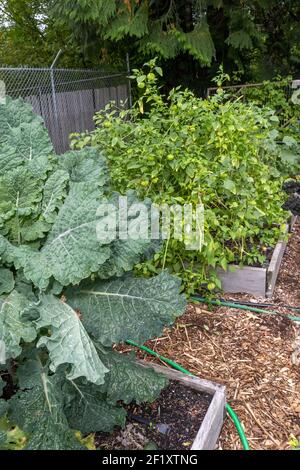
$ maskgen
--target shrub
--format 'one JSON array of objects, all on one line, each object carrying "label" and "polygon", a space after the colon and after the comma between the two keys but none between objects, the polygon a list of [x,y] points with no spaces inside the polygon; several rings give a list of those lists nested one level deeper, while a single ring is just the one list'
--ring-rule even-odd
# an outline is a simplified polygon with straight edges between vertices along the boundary
[{"label": "shrub", "polygon": [[229,263],[264,263],[266,249],[275,245],[287,216],[281,208],[285,196],[281,190],[283,164],[274,137],[274,125],[279,121],[272,110],[260,108],[253,104],[245,104],[239,99],[229,101],[222,91],[208,100],[199,99],[187,90],[173,89],[166,98],[161,95],[157,86],[157,76],[161,71],[152,60],[143,71],[134,70],[137,84],[142,94],[131,110],[117,110],[112,103],[95,115],[96,130],[88,134],[74,135],[72,141],[75,148],[91,146],[104,151],[108,159],[114,188],[123,191],[128,187],[136,189],[141,197],[148,195],[156,203],[182,204],[203,202],[205,211],[205,244],[201,251],[186,251],[184,243],[177,240],[168,240],[163,250],[151,261],[139,267],[144,272],[158,272],[166,266],[183,278],[189,290],[199,289],[205,282],[210,290],[221,286],[215,271],[218,266],[226,270]]},{"label": "shrub", "polygon": [[[258,106],[267,108],[273,112],[273,118],[274,127],[271,132],[272,138],[277,145],[276,147],[279,153],[281,164],[280,169],[288,172],[288,176],[297,175],[300,170],[300,144],[299,140],[300,122],[300,107],[298,95],[299,93],[291,89],[292,77],[289,76],[284,78],[279,77],[272,81],[265,81],[259,86],[242,88],[238,92],[228,93],[228,97],[236,96],[243,97],[244,102],[254,104]],[[274,143],[271,148],[274,152]],[[298,96],[294,96],[296,92]]]},{"label": "shrub", "polygon": [[[41,120],[33,114],[29,106],[20,101],[7,100],[6,105],[0,105],[0,164],[2,172],[0,179],[0,325],[1,355],[5,346],[6,360],[0,367],[0,447],[9,449],[14,439],[16,448],[26,445],[26,449],[72,449],[83,448],[82,439],[77,440],[74,429],[84,434],[97,431],[111,431],[115,425],[123,425],[126,414],[120,403],[151,401],[155,399],[165,384],[164,377],[137,365],[133,358],[119,353],[111,347],[128,339],[141,343],[160,334],[164,326],[171,324],[184,309],[186,300],[179,294],[180,282],[165,271],[151,279],[134,278],[130,273],[132,267],[154,248],[151,240],[97,239],[96,227],[106,219],[96,211],[103,200],[114,202],[117,196],[110,193],[108,173],[104,157],[96,149],[88,148],[81,151],[71,151],[59,157],[54,155],[51,143]],[[131,205],[137,198],[131,192],[128,196]],[[19,426],[13,429],[9,423]]]}]

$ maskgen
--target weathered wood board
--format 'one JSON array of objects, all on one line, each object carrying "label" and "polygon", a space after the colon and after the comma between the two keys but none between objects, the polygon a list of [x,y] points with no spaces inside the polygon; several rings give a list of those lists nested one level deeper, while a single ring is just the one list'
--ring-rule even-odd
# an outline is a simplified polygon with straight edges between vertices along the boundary
[{"label": "weathered wood board", "polygon": [[117,107],[121,107],[121,102],[128,100],[128,83],[113,86],[109,86],[101,88],[59,92],[55,96],[55,105],[54,107],[53,95],[49,93],[41,93],[36,96],[29,96],[24,99],[32,105],[34,112],[42,116],[49,133],[55,149],[57,153],[62,153],[69,149],[69,133],[90,131],[94,129],[94,124],[93,117],[95,113],[106,106],[111,100],[115,101]]},{"label": "weathered wood board", "polygon": [[212,400],[191,447],[191,450],[214,450],[216,446],[222,427],[226,414],[226,391],[225,386],[220,385],[213,382],[198,378],[199,377],[189,376],[181,372],[161,366],[143,361],[138,361],[141,366],[153,368],[156,372],[162,373],[172,380],[175,380],[188,387],[190,387],[201,392],[212,395]]},{"label": "weathered wood board", "polygon": [[287,241],[280,241],[282,242],[278,242],[274,250],[272,258],[268,267],[267,274],[267,276],[266,297],[271,297],[274,291],[277,279],[279,272],[279,270],[282,260],[287,244]]},{"label": "weathered wood board", "polygon": [[267,268],[251,267],[247,266],[241,267],[233,265],[234,271],[226,271],[219,269],[217,272],[219,278],[220,278],[222,286],[222,290],[226,293],[246,293],[258,296],[266,296]]},{"label": "weathered wood board", "polygon": [[298,216],[296,216],[292,215],[290,220],[289,223],[289,232],[291,232],[298,218]]},{"label": "weathered wood board", "polygon": [[[225,293],[245,293],[261,297],[270,297],[273,295],[282,260],[287,244],[287,240],[280,240],[275,247],[268,267],[254,267],[248,266],[240,267],[236,265],[232,265],[233,271],[225,271],[220,268],[217,272],[222,284],[222,288]],[[286,234],[292,231],[292,229],[298,217],[292,216],[286,227]]]}]

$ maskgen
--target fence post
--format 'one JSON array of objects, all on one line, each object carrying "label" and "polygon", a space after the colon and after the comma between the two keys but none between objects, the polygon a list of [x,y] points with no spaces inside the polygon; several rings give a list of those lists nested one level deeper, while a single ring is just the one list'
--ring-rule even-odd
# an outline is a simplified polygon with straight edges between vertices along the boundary
[{"label": "fence post", "polygon": [[53,105],[55,118],[57,118],[57,105],[56,100],[55,85],[54,76],[54,72],[53,68],[50,68],[50,72],[51,86],[51,90]]},{"label": "fence post", "polygon": [[[91,123],[95,110],[103,109],[107,103],[107,89],[110,93],[116,77],[120,77],[120,86],[115,86],[118,101],[123,98],[127,106],[132,105],[132,99],[129,95],[129,89],[127,76],[124,64],[121,73],[104,74],[100,69],[61,69],[57,68],[58,53],[50,68],[10,68],[0,67],[0,106],[1,104],[1,90],[3,91],[4,85],[1,80],[6,83],[6,88],[13,98],[21,97],[31,105],[36,113],[41,115],[48,130],[57,154],[69,149],[67,143],[70,132],[84,132]],[[90,99],[90,94],[87,90],[93,90],[93,100]],[[78,114],[79,107],[84,113]],[[128,59],[128,71],[131,71]],[[85,104],[86,96],[90,100]],[[88,105],[92,102],[93,106]]]},{"label": "fence post", "polygon": [[[132,98],[131,85],[131,81],[129,77],[128,79],[128,85],[129,103],[129,108],[133,107],[132,106]],[[126,53],[126,56],[127,72],[129,76],[131,72],[130,64],[129,55],[130,54]]]},{"label": "fence post", "polygon": [[54,68],[59,58],[62,53],[62,49],[60,49],[57,54],[55,58],[50,67],[50,74],[51,86],[51,90],[53,105],[55,118],[57,119],[58,113],[57,114],[57,109],[56,94],[55,85]]}]

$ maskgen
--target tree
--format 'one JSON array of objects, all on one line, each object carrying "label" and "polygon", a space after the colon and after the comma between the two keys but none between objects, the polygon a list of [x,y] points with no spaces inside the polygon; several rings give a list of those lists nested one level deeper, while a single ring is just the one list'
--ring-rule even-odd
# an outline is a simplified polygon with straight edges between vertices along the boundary
[{"label": "tree", "polygon": [[124,67],[125,54],[128,52],[134,65],[140,65],[153,56],[159,56],[170,86],[182,83],[197,90],[205,88],[218,69],[220,63],[224,63],[224,70],[235,76],[237,72],[241,81],[256,81],[280,74],[297,74],[300,70],[300,28],[298,20],[300,13],[300,3],[296,0],[102,0],[30,0],[0,0],[3,19],[0,23],[0,61],[14,65],[48,65],[59,48],[64,47],[65,51],[61,64],[68,65],[99,66],[106,63]]},{"label": "tree", "polygon": [[299,28],[300,3],[294,0],[254,0],[250,1],[232,0],[131,0],[93,0],[89,2],[82,0],[55,0],[52,11],[59,19],[59,24],[68,26],[76,42],[80,44],[88,61],[99,58],[104,51],[115,61],[118,54],[122,56],[129,51],[134,63],[140,63],[151,56],[158,55],[164,62],[164,68],[171,72],[167,74],[173,84],[178,80],[187,82],[187,77],[191,77],[198,83],[205,85],[215,73],[220,63],[224,63],[225,70],[232,72],[239,72],[242,80],[255,80],[272,76],[278,73],[297,73],[300,69]]},{"label": "tree", "polygon": [[65,66],[79,64],[84,66],[84,61],[80,53],[80,49],[71,38],[71,34],[64,25],[57,29],[55,18],[50,16],[49,13],[52,2],[47,0],[43,1],[37,0],[0,0],[0,66],[50,66],[54,57],[63,44],[67,50],[62,58],[62,62]]}]

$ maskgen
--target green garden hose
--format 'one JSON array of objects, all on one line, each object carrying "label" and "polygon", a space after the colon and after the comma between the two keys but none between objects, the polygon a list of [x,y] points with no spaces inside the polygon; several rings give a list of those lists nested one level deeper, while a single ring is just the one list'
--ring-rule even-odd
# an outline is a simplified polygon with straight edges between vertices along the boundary
[{"label": "green garden hose", "polygon": [[226,410],[229,415],[231,418],[236,428],[240,438],[244,450],[250,450],[250,449],[244,430],[240,422],[238,417],[234,411],[228,403],[226,405]]},{"label": "green garden hose", "polygon": [[[169,365],[173,368],[181,372],[190,376],[194,376],[192,373],[175,362],[161,355],[147,347],[142,345],[139,345],[132,341],[128,340],[127,343],[128,344],[146,352],[151,355],[158,358],[165,363]],[[226,410],[233,422],[236,428],[240,438],[244,450],[250,450],[250,448],[245,434],[242,426],[236,414],[227,402],[226,406]]]},{"label": "green garden hose", "polygon": [[[276,304],[272,303],[266,303],[245,301],[239,300],[240,301],[232,300],[231,298],[230,302],[236,304],[244,305],[252,307],[262,308],[269,307],[276,307]],[[288,310],[299,311],[300,311],[300,307],[288,305],[286,304],[280,304],[279,306]],[[226,301],[226,299],[223,299],[221,298],[217,300]]]},{"label": "green garden hose", "polygon": [[262,309],[253,307],[246,305],[218,300],[213,300],[206,298],[198,296],[191,296],[190,299],[194,302],[198,302],[205,303],[213,305],[221,306],[225,306],[238,309],[245,310],[257,313],[273,315],[278,315],[282,317],[286,317],[293,321],[300,322],[300,317],[292,315],[282,315],[280,312]]},{"label": "green garden hose", "polygon": [[132,346],[136,347],[161,360],[172,367],[173,368],[183,373],[192,376],[194,375],[175,362],[165,357],[158,354],[158,353],[143,345],[138,345],[132,341],[128,340],[127,343],[128,344]]}]

